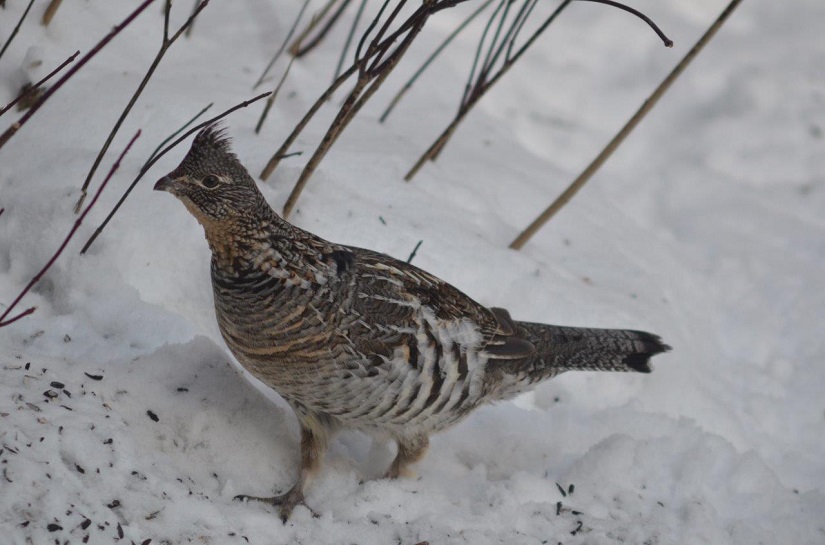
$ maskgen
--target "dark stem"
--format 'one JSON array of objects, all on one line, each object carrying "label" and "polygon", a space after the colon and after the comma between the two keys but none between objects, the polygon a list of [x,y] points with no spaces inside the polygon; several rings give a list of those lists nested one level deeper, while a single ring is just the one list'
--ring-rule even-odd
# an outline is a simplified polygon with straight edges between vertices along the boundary
[{"label": "dark stem", "polygon": [[386,109],[381,116],[379,121],[383,123],[406,93],[429,66],[454,39],[462,31],[466,28],[471,21],[492,3],[492,0],[485,0],[483,4],[468,16],[439,46],[404,85],[393,98]]},{"label": "dark stem", "polygon": [[25,90],[20,95],[7,105],[0,109],[0,116],[1,116],[21,100],[33,93],[43,85],[47,81],[57,73],[61,71],[64,67],[72,62],[81,52],[77,51],[51,72],[39,81]]},{"label": "dark stem", "polygon": [[292,57],[284,73],[273,92],[268,97],[261,115],[255,128],[255,133],[259,134],[263,124],[265,121],[271,108],[275,101],[280,90],[288,75],[295,57]]},{"label": "dark stem", "polygon": [[385,0],[376,16],[372,20],[362,36],[356,49],[354,64],[358,64],[362,59],[361,52],[366,41],[369,35],[378,23],[384,11],[389,4],[390,0]]},{"label": "dark stem", "polygon": [[170,39],[169,34],[169,20],[172,0],[166,0],[164,15],[164,25],[163,40],[159,50],[145,75],[107,137],[83,183],[80,196],[75,206],[75,213],[79,212],[87,195],[87,191],[93,177],[103,157],[107,151],[118,131],[145,88],[167,51],[208,4],[210,0],[202,0],[190,16]]},{"label": "dark stem", "polygon": [[[185,30],[184,34],[187,39],[190,37],[195,25],[193,21]],[[194,17],[199,7],[200,0],[195,0],[195,3],[193,4],[192,13],[191,17]]]},{"label": "dark stem", "polygon": [[672,47],[673,43],[659,28],[651,19],[642,13],[635,9],[618,2],[611,0],[576,0],[579,1],[584,1],[605,4],[621,9],[634,15],[641,19],[651,27],[657,34],[663,42],[666,47]]},{"label": "dark stem", "polygon": [[0,58],[1,58],[18,32],[23,22],[27,16],[35,0],[31,0],[27,6],[18,22],[12,31],[9,37],[0,51]]},{"label": "dark stem", "polygon": [[211,124],[227,116],[237,110],[245,107],[271,94],[268,92],[259,95],[249,100],[240,103],[226,110],[220,114],[203,122],[192,128],[157,153],[148,161],[143,166],[136,177],[104,220],[85,244],[80,253],[85,254],[128,197],[139,181],[158,160],[192,134],[206,126]]},{"label": "dark stem", "polygon": [[501,0],[499,4],[492,13],[481,35],[471,67],[459,107],[459,112],[467,100],[473,88],[474,88],[475,74],[486,37],[493,22],[507,0]]},{"label": "dark stem", "polygon": [[56,82],[55,85],[45,91],[38,101],[31,107],[21,119],[6,130],[0,137],[0,148],[2,148],[7,142],[42,106],[57,90],[93,57],[127,26],[155,0],[144,0],[141,4],[97,44]]},{"label": "dark stem", "polygon": [[286,37],[279,48],[273,56],[265,68],[265,69],[254,85],[253,90],[260,86],[268,74],[272,67],[277,61],[289,42],[310,0],[305,0]]},{"label": "dark stem", "polygon": [[290,147],[314,115],[336,90],[358,70],[358,64],[353,64],[350,68],[338,77],[316,101],[310,108],[301,120],[298,122],[293,130],[281,146],[269,160],[260,175],[262,180],[267,180],[272,173],[276,169],[280,159],[284,157]]},{"label": "dark stem", "polygon": [[406,262],[407,262],[409,265],[417,254],[418,249],[419,249],[423,242],[423,240],[419,240],[417,244],[415,246],[408,258]]},{"label": "dark stem", "polygon": [[336,67],[333,80],[337,79],[340,74],[353,38],[358,25],[362,16],[367,0],[361,0],[358,10],[351,26]]},{"label": "dark stem", "polygon": [[[321,142],[302,172],[284,206],[283,217],[288,218],[307,182],[320,162],[349,123],[379,88],[403,56],[425,23],[429,14],[426,4],[410,17],[416,17],[416,24],[410,28],[402,41],[389,57],[382,64],[367,71],[359,71],[359,78]],[[368,49],[368,54],[373,53],[377,57],[383,54],[386,50],[373,42]],[[397,34],[394,33],[385,40],[394,42]],[[369,87],[365,86],[373,79]],[[370,60],[368,55],[364,61]],[[397,12],[390,16],[396,17]]]},{"label": "dark stem", "polygon": [[212,107],[214,103],[210,103],[177,130],[171,134],[160,143],[150,155],[145,164],[141,168],[141,170],[148,169],[148,163],[152,161],[162,148],[178,135],[189,127],[193,123]]},{"label": "dark stem", "polygon": [[343,12],[349,4],[351,0],[342,0],[341,4],[329,19],[325,26],[321,29],[317,35],[307,42],[298,42],[299,47],[291,51],[294,57],[302,57],[317,46],[325,37],[340,17]]},{"label": "dark stem", "polygon": [[65,249],[81,225],[86,216],[95,205],[99,197],[116,171],[117,171],[123,159],[142,132],[138,130],[113,165],[108,174],[104,179],[88,205],[77,219],[62,243],[45,265],[31,280],[0,317],[0,327],[6,326],[33,312],[36,307],[31,307],[20,314],[7,320],[7,317],[29,291],[36,285],[53,265]]},{"label": "dark stem", "polygon": [[314,14],[307,25],[302,31],[289,48],[290,52],[294,57],[300,48],[301,44],[306,38],[323,19],[333,6],[337,0],[329,0],[319,11]]}]

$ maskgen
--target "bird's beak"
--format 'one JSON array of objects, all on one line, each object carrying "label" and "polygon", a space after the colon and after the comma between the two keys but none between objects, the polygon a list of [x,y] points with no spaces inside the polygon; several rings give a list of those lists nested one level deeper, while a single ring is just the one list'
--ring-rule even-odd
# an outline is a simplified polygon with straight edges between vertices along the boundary
[{"label": "bird's beak", "polygon": [[173,192],[176,185],[174,180],[167,175],[158,180],[154,186],[154,190]]}]

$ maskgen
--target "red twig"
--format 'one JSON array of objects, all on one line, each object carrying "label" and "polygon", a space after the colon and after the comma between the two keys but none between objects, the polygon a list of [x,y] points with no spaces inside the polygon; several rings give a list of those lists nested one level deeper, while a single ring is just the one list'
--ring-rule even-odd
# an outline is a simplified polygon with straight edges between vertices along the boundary
[{"label": "red twig", "polygon": [[140,5],[97,44],[84,56],[65,74],[58,81],[55,85],[48,89],[34,105],[16,122],[11,125],[0,137],[0,148],[2,148],[7,142],[42,106],[57,90],[93,57],[127,26],[155,0],[144,0]]},{"label": "red twig", "polygon": [[92,199],[77,219],[62,243],[57,250],[45,265],[31,280],[0,317],[0,327],[6,326],[34,312],[35,307],[31,307],[11,318],[7,319],[8,316],[19,303],[22,299],[42,278],[45,274],[53,265],[65,249],[81,225],[87,214],[95,205],[100,195],[116,171],[119,167],[121,162],[141,133],[140,129],[138,130],[118,158],[103,181]]},{"label": "red twig", "polygon": [[7,105],[0,109],[0,116],[1,116],[21,100],[38,89],[48,80],[70,63],[81,53],[77,51],[46,76],[20,94],[20,95]]}]

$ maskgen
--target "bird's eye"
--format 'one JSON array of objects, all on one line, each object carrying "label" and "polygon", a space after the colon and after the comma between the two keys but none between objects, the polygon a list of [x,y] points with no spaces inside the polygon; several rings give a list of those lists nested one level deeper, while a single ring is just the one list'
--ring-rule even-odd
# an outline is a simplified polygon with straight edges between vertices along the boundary
[{"label": "bird's eye", "polygon": [[215,188],[219,184],[219,180],[216,176],[212,175],[208,175],[202,180],[202,184],[205,188],[210,189]]}]

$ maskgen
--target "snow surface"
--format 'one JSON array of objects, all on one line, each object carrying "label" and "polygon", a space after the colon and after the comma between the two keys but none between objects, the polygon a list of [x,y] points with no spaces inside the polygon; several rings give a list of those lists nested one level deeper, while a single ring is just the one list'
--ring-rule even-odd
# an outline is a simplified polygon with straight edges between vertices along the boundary
[{"label": "snow surface", "polygon": [[[186,150],[183,146],[154,166],[87,257],[76,254],[158,142],[210,101],[220,110],[252,95],[251,85],[288,30],[301,3],[231,2],[212,0],[190,37],[173,46],[113,144],[93,187],[137,128],[145,131],[68,251],[26,300],[38,312],[0,332],[0,537],[1,543],[176,543],[543,544],[825,544],[825,186],[825,42],[821,41],[822,0],[746,1],[651,115],[584,190],[519,253],[506,244],[577,175],[722,9],[723,0],[634,1],[677,42],[666,50],[637,19],[602,5],[576,3],[468,118],[437,163],[427,165],[411,184],[400,178],[446,123],[456,104],[475,39],[466,34],[421,80],[384,126],[375,121],[393,92],[467,11],[467,6],[434,17],[391,79],[342,136],[307,186],[292,221],[328,239],[376,249],[404,259],[422,239],[415,262],[489,305],[508,307],[516,319],[586,326],[641,328],[660,333],[675,351],[656,358],[653,375],[567,374],[512,402],[480,409],[458,426],[435,436],[415,480],[376,481],[392,458],[392,446],[354,432],[339,435],[306,499],[321,518],[300,507],[285,526],[268,507],[232,501],[237,493],[270,494],[293,484],[298,456],[298,425],[283,401],[244,376],[221,342],[211,309],[207,248],[197,222],[171,196],[151,192],[152,182],[174,166]],[[72,210],[88,168],[161,42],[161,2],[157,2],[58,93],[0,152],[0,301],[7,305],[57,247],[74,220]],[[46,30],[37,23],[46,3],[35,2],[32,13],[0,63],[0,105],[14,97],[27,71],[37,79],[77,49],[85,52],[132,8],[135,3],[67,0]],[[228,121],[238,155],[255,174],[330,80],[351,14],[320,49],[296,63],[260,137],[252,132],[261,105],[237,112]],[[274,207],[282,206],[305,159],[287,159],[262,189]],[[311,152],[343,95],[341,91],[294,148]],[[6,38],[28,2],[9,0],[0,12],[0,37]],[[173,11],[173,27],[186,18],[191,4],[182,2]],[[3,129],[19,114],[8,112]]]}]

